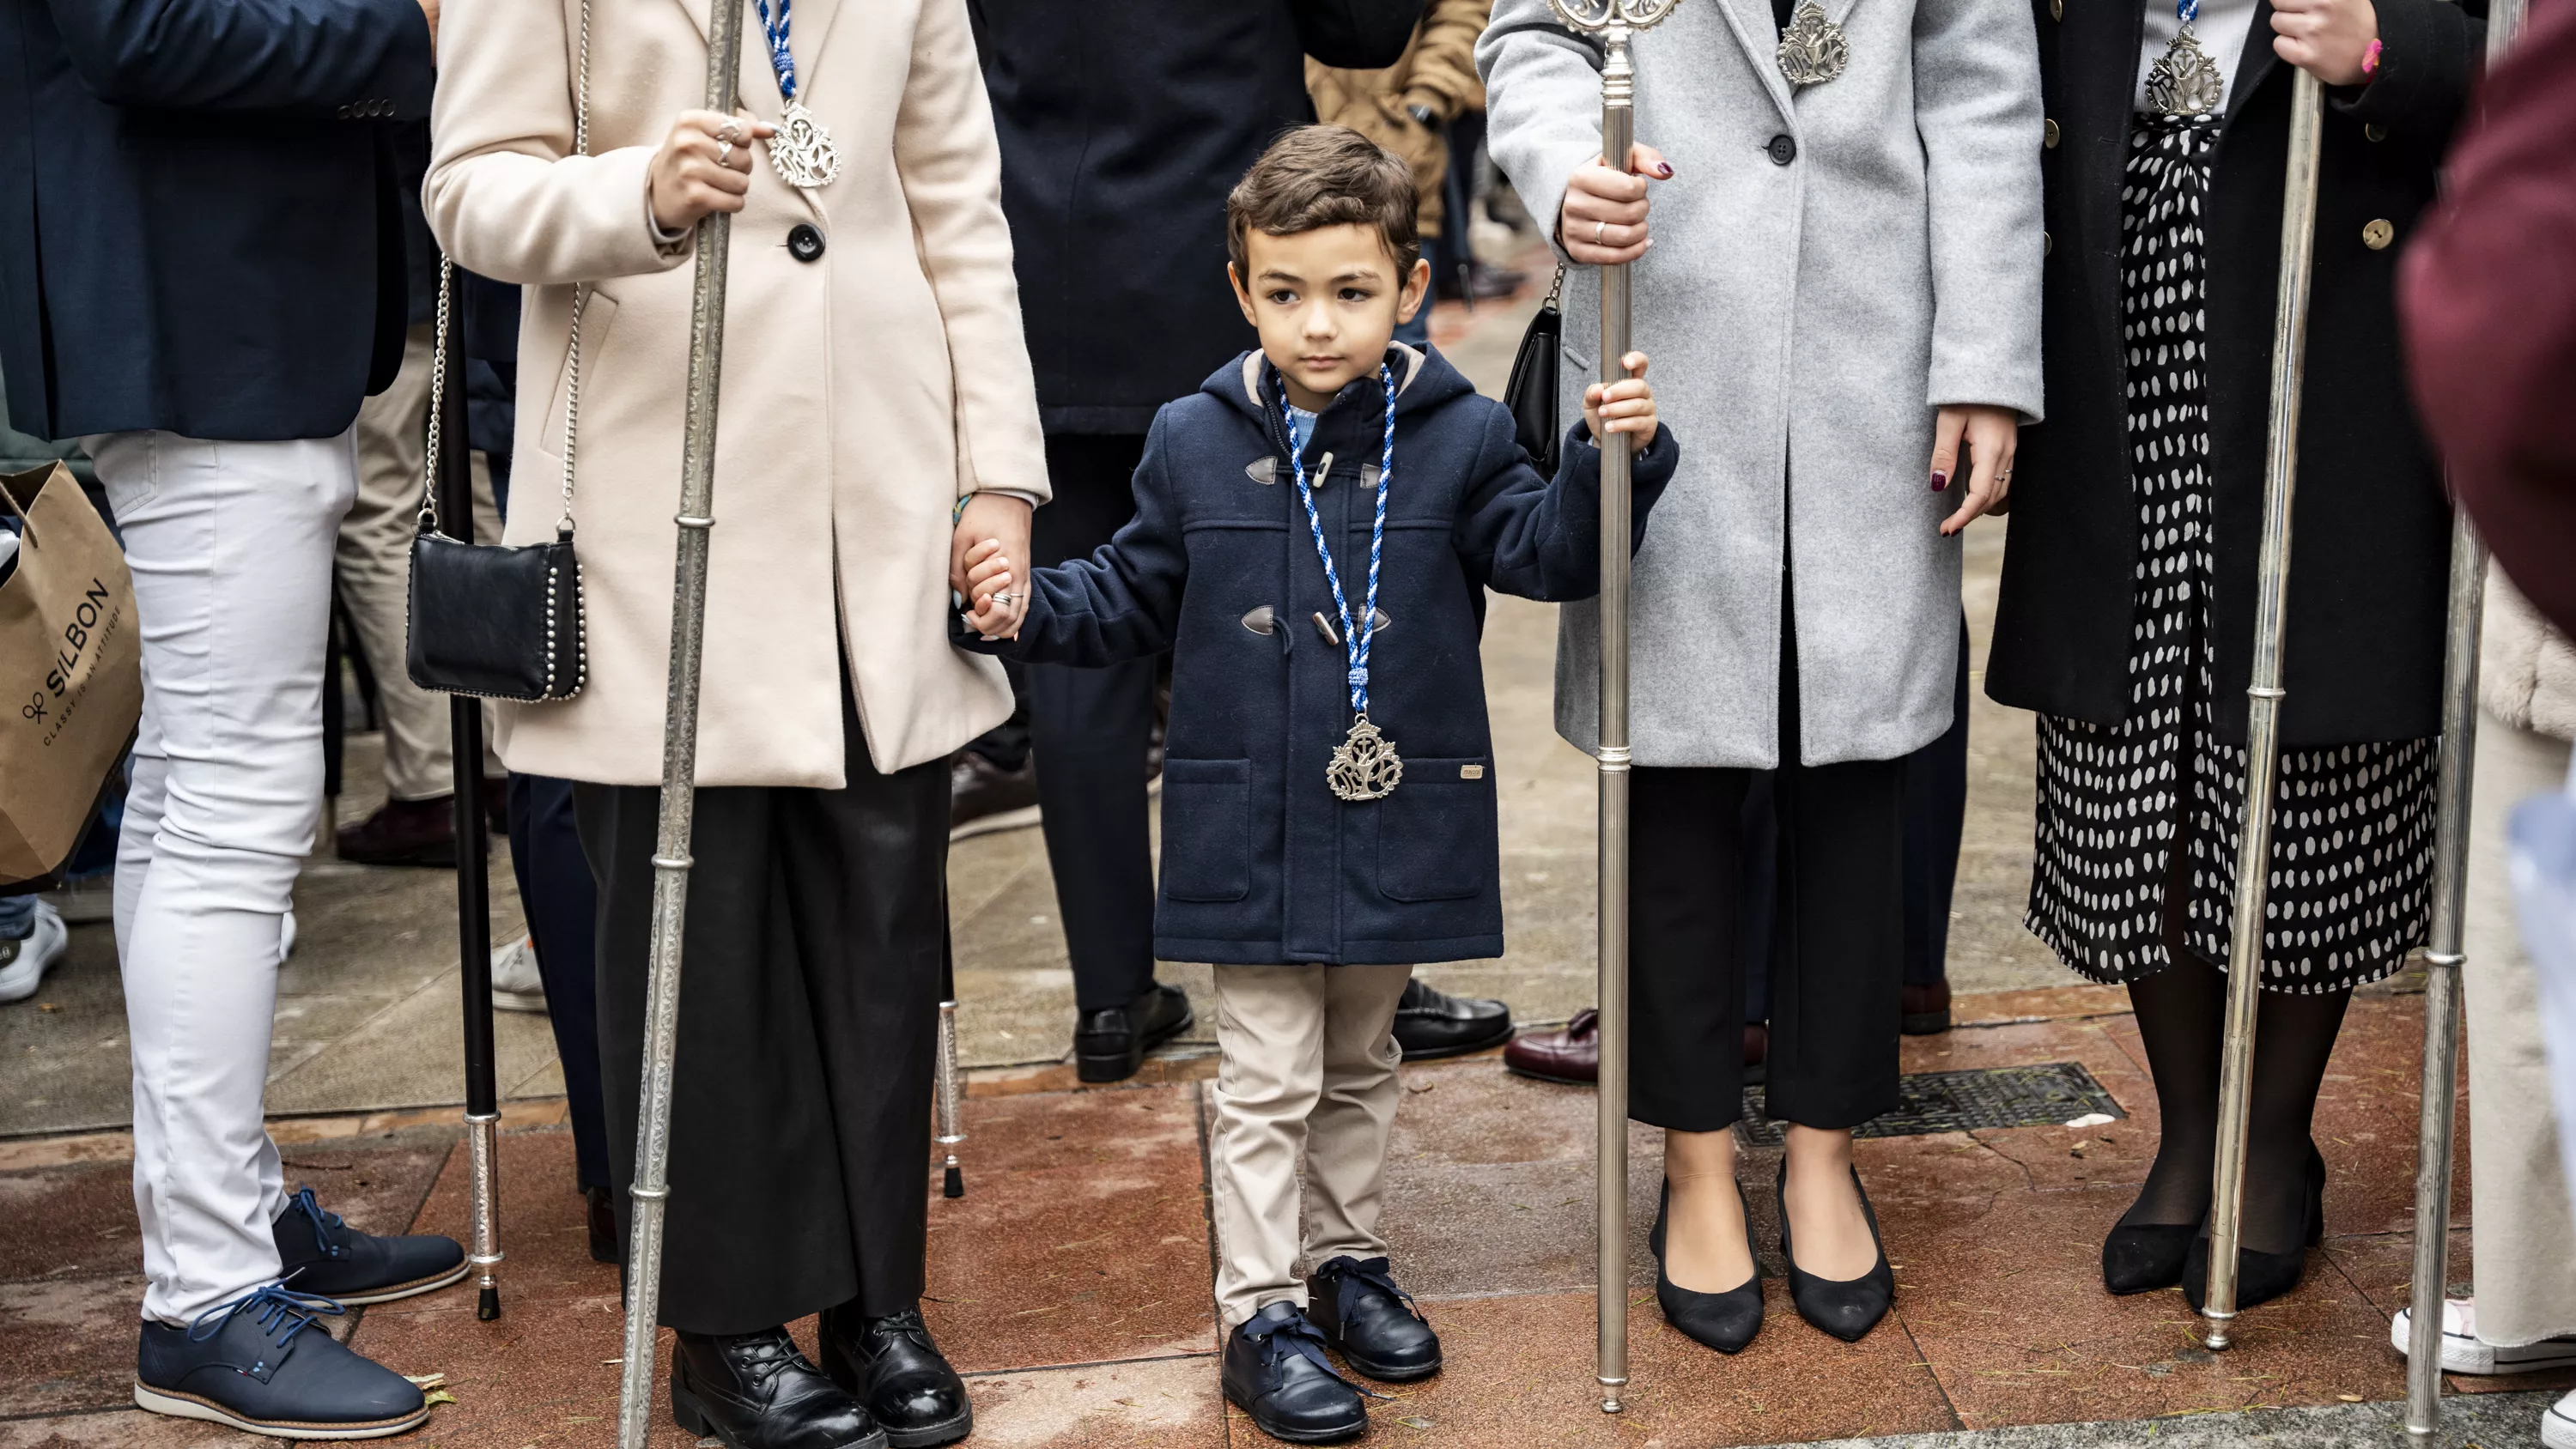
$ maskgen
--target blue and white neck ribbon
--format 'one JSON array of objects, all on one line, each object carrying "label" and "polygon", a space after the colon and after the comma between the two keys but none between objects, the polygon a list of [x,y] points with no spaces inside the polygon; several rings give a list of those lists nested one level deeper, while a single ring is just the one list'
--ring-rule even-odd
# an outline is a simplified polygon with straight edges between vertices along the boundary
[{"label": "blue and white neck ribbon", "polygon": [[775,135],[768,142],[773,168],[789,184],[808,191],[830,185],[841,169],[837,149],[820,118],[798,100],[798,81],[790,44],[791,0],[779,0],[774,18],[766,0],[755,0],[768,45],[772,66],[784,104]]},{"label": "blue and white neck ribbon", "polygon": [[754,0],[767,40],[772,64],[783,100],[792,102],[796,99],[797,80],[790,44],[791,0],[780,0],[774,19],[765,0]]},{"label": "blue and white neck ribbon", "polygon": [[1311,532],[1340,619],[1348,669],[1347,677],[1353,710],[1364,720],[1368,713],[1369,662],[1373,640],[1392,467],[1395,391],[1391,368],[1383,364],[1379,368],[1385,406],[1380,473],[1376,493],[1366,590],[1362,612],[1355,619],[1347,606],[1343,586],[1312,495],[1302,456],[1307,439],[1299,435],[1295,413],[1283,396],[1282,405],[1296,490],[1310,523]]}]

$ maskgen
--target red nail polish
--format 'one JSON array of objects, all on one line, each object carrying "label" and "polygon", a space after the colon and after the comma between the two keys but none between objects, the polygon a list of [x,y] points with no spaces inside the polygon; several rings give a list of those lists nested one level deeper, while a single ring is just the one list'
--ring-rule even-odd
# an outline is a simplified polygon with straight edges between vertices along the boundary
[{"label": "red nail polish", "polygon": [[1668,179],[1675,173],[1669,163],[1658,163],[1658,174],[1662,177]]},{"label": "red nail polish", "polygon": [[1950,478],[1946,472],[1936,470],[1931,473],[1930,487],[1932,491],[1937,492],[1945,491]]}]

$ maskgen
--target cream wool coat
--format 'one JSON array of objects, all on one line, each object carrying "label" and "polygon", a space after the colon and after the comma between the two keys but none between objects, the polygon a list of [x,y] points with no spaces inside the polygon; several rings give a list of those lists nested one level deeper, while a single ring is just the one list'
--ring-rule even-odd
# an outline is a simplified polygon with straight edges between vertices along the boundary
[{"label": "cream wool coat", "polygon": [[[806,194],[782,182],[761,146],[746,207],[732,223],[697,770],[699,786],[843,786],[842,649],[874,766],[888,772],[940,757],[1008,716],[1010,695],[998,664],[951,648],[947,575],[954,503],[978,489],[1048,497],[1043,447],[999,192],[999,156],[963,0],[798,0],[791,35],[801,100],[821,117],[838,147],[842,170],[830,187]],[[501,707],[500,749],[510,769],[616,785],[660,783],[694,250],[658,251],[648,226],[646,168],[677,112],[703,105],[707,0],[591,0],[589,156],[575,156],[573,84],[581,0],[446,0],[425,204],[432,228],[457,265],[525,287],[510,543],[551,538],[564,464],[566,344],[575,282],[595,283],[583,318],[574,510],[588,616],[589,686],[571,703]],[[746,4],[740,104],[771,122],[784,109],[757,23]],[[820,258],[798,262],[786,242],[801,222],[825,238]]]}]

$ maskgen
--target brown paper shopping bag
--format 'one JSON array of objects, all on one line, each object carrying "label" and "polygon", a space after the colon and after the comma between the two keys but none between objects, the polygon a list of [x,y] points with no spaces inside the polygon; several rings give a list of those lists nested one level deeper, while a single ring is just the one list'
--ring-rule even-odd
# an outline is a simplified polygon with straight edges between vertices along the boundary
[{"label": "brown paper shopping bag", "polygon": [[14,572],[0,587],[0,884],[47,876],[69,858],[109,771],[117,766],[134,733],[140,711],[139,633],[130,576],[118,545],[68,469],[59,464],[0,478],[0,511],[18,515],[23,531]]}]

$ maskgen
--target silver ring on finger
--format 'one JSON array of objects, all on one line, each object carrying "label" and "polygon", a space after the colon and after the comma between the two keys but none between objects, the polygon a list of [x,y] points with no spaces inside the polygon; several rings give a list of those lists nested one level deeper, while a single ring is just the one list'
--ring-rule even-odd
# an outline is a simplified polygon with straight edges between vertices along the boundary
[{"label": "silver ring on finger", "polygon": [[1606,221],[1596,221],[1596,229],[1594,243],[1598,247],[1604,244],[1604,234],[1606,230]]},{"label": "silver ring on finger", "polygon": [[1007,607],[1016,605],[1019,601],[1019,596],[1011,592],[1004,591],[996,593],[990,596],[992,601]]},{"label": "silver ring on finger", "polygon": [[716,133],[716,139],[723,143],[730,144],[740,139],[740,133],[737,122],[729,119],[722,124]]},{"label": "silver ring on finger", "polygon": [[736,142],[730,138],[720,139],[716,159],[720,167],[727,165],[730,152]]}]

